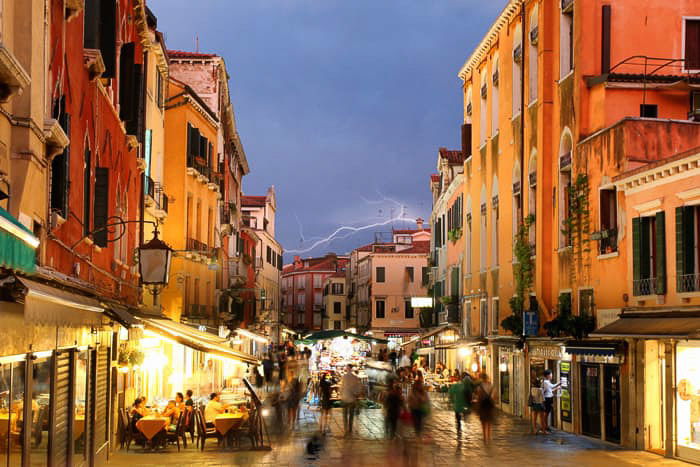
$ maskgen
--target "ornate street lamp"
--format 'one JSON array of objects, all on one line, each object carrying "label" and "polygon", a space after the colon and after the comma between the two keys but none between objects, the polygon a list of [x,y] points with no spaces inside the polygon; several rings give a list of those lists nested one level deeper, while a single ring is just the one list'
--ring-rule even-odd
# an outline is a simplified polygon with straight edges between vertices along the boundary
[{"label": "ornate street lamp", "polygon": [[139,263],[139,271],[142,284],[148,287],[153,295],[160,293],[160,289],[168,284],[173,249],[164,242],[158,238],[158,232],[157,227],[154,231],[154,237],[148,242],[137,248]]}]

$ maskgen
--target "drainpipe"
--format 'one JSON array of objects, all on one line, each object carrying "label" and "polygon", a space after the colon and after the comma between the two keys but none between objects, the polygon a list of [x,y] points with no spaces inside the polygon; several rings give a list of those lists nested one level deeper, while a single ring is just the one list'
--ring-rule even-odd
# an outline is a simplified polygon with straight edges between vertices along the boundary
[{"label": "drainpipe", "polygon": [[526,17],[525,4],[525,0],[520,1],[521,32],[522,62],[521,69],[521,116],[520,139],[521,144],[520,153],[520,185],[521,195],[519,199],[520,219],[520,223],[524,223],[525,216],[524,213],[524,164],[525,142],[525,132],[524,128],[525,122],[525,82],[524,78],[525,74],[526,52],[526,32],[525,21]]}]

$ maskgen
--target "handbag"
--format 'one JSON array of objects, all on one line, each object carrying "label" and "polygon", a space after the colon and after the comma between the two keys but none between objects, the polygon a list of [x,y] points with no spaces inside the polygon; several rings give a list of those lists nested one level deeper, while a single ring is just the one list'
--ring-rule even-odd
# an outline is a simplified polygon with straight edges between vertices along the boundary
[{"label": "handbag", "polygon": [[404,410],[400,413],[399,418],[399,420],[403,423],[409,425],[413,424],[413,418],[411,412],[406,410]]}]

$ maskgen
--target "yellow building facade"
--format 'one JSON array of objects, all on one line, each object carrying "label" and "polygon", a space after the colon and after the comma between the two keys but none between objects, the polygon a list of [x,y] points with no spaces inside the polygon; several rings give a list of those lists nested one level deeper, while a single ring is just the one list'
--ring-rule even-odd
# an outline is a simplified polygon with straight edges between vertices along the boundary
[{"label": "yellow building facade", "polygon": [[173,201],[169,208],[168,220],[163,229],[163,238],[176,252],[172,261],[169,284],[161,293],[164,314],[175,321],[185,318],[188,322],[214,326],[218,324],[217,304],[215,294],[217,286],[216,237],[216,218],[220,194],[219,185],[213,181],[218,169],[216,165],[218,120],[216,116],[191,88],[183,82],[170,78],[168,98],[166,102],[165,149],[168,159],[164,167],[164,182],[169,186],[169,195]]}]

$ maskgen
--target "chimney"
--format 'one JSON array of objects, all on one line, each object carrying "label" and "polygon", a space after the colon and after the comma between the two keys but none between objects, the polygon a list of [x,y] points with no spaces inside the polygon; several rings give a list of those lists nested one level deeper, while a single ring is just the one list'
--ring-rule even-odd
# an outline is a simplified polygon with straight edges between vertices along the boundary
[{"label": "chimney", "polygon": [[294,269],[298,269],[301,267],[302,267],[301,257],[299,256],[294,256]]},{"label": "chimney", "polygon": [[418,231],[419,230],[423,230],[423,226],[424,220],[420,217],[416,219],[416,223]]},{"label": "chimney", "polygon": [[472,129],[470,123],[464,123],[461,128],[461,133],[462,151],[466,159],[471,156],[472,136]]}]

